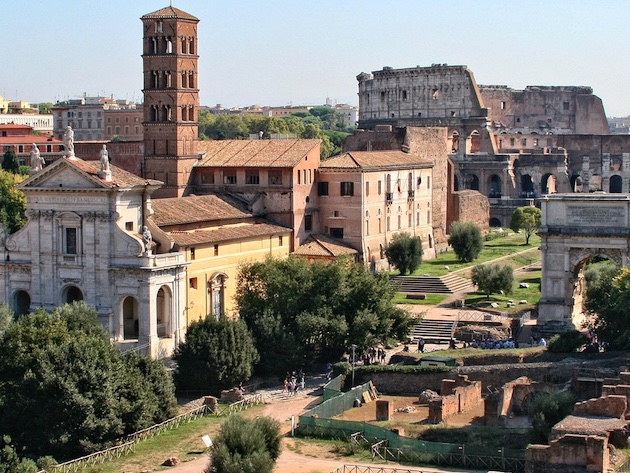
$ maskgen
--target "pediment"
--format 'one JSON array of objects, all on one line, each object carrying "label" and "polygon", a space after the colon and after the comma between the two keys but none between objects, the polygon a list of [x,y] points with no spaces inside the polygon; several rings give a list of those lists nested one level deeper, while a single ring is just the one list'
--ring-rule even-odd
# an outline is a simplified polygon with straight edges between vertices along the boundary
[{"label": "pediment", "polygon": [[82,190],[107,188],[104,184],[90,174],[75,166],[65,160],[60,160],[45,168],[22,183],[19,186],[23,191],[35,189],[82,189]]}]

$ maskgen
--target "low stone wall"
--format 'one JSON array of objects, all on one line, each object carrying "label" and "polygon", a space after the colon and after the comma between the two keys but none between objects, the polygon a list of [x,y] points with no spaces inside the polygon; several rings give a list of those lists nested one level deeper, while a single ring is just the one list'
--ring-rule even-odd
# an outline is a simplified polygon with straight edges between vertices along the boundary
[{"label": "low stone wall", "polygon": [[380,392],[389,393],[411,393],[418,394],[428,388],[441,394],[442,379],[453,379],[459,374],[468,376],[470,381],[481,381],[483,393],[490,389],[499,389],[507,383],[524,376],[535,382],[557,384],[563,384],[571,381],[575,370],[583,368],[603,369],[624,366],[628,364],[628,360],[625,358],[605,359],[590,361],[573,361],[565,360],[561,363],[556,362],[507,364],[503,365],[458,367],[447,373],[408,374],[400,373],[368,373],[362,374],[359,369],[354,373],[359,383],[366,382],[372,380]]}]

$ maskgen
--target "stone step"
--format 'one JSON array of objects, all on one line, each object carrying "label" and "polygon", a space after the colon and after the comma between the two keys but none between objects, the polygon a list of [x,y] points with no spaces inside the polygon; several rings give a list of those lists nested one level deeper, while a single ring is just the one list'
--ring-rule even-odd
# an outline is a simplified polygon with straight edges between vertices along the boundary
[{"label": "stone step", "polygon": [[444,341],[449,341],[453,336],[457,323],[454,321],[427,319],[423,319],[420,323],[415,325],[412,329],[411,337],[414,342],[421,338],[428,342],[433,341],[439,342]]}]

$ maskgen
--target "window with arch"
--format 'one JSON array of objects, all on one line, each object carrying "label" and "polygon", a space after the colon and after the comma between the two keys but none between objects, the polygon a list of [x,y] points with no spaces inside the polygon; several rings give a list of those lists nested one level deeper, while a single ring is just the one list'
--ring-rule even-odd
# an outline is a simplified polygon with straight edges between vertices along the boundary
[{"label": "window with arch", "polygon": [[138,300],[132,296],[128,296],[123,299],[122,304],[123,332],[123,339],[127,340],[132,339],[138,339],[139,337]]},{"label": "window with arch", "polygon": [[213,276],[209,282],[209,290],[211,294],[211,311],[213,317],[218,320],[220,316],[225,313],[225,286],[228,278],[226,274],[222,273],[218,273]]}]

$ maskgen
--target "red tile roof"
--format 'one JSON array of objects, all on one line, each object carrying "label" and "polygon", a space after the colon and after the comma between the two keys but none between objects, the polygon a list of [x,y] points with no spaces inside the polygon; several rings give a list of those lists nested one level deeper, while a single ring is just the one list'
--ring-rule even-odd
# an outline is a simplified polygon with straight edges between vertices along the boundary
[{"label": "red tile roof", "polygon": [[246,210],[245,205],[239,201],[224,195],[220,196],[212,194],[211,195],[180,197],[182,198],[170,198],[156,199],[152,200],[152,206],[154,210],[153,220],[158,226],[162,226],[209,221],[217,221],[231,219],[248,219],[253,217],[252,213]]},{"label": "red tile roof", "polygon": [[105,186],[110,187],[121,187],[123,188],[150,185],[158,186],[164,184],[160,181],[142,178],[116,166],[110,164],[110,168],[112,176],[112,181],[108,182],[98,176],[101,168],[99,160],[95,160],[85,161],[78,158],[69,159],[63,158],[66,162],[70,163],[76,167],[89,174]]},{"label": "red tile roof", "polygon": [[212,230],[205,230],[190,232],[182,232],[174,231],[169,233],[178,246],[188,246],[205,243],[215,243],[233,240],[252,238],[263,236],[272,236],[282,234],[290,233],[292,229],[285,227],[268,223],[252,223],[244,225],[236,225],[223,227]]},{"label": "red tile roof", "polygon": [[10,136],[0,137],[0,145],[17,145],[21,144],[28,145],[35,143],[39,145],[49,144],[54,145],[62,145],[64,142],[61,140],[54,138],[50,138],[46,136],[30,135],[20,135],[16,136]]},{"label": "red tile roof", "polygon": [[291,168],[295,166],[311,151],[320,145],[321,139],[291,139],[289,140],[204,140],[198,142],[198,151],[205,152],[205,156],[197,166],[206,167],[266,167]]},{"label": "red tile roof", "polygon": [[140,19],[168,19],[172,18],[199,21],[199,19],[192,15],[174,7],[170,6],[161,9],[157,11],[143,15]]},{"label": "red tile roof", "polygon": [[350,151],[321,161],[320,165],[320,169],[355,169],[370,170],[410,168],[423,168],[432,167],[434,164],[427,159],[419,155],[400,151]]},{"label": "red tile roof", "polygon": [[312,234],[292,253],[301,256],[335,257],[343,255],[358,254],[358,251],[346,244],[327,235],[321,234]]}]

